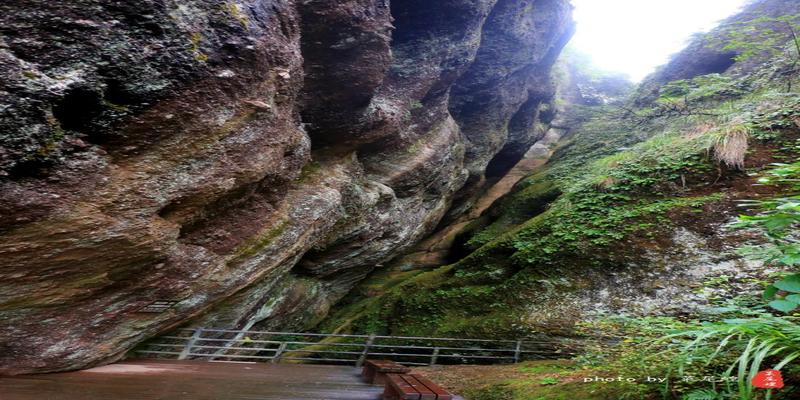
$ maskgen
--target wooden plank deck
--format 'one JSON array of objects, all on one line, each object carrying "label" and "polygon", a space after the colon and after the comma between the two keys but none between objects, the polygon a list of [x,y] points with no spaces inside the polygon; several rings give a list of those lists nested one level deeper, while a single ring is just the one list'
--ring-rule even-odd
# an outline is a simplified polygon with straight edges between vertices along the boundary
[{"label": "wooden plank deck", "polygon": [[184,399],[199,400],[298,400],[302,399],[325,400],[379,400],[384,387],[369,385],[361,381],[359,369],[346,366],[332,366],[250,363],[229,363],[162,360],[135,360],[77,372],[5,377],[0,377],[0,400],[162,400]]}]

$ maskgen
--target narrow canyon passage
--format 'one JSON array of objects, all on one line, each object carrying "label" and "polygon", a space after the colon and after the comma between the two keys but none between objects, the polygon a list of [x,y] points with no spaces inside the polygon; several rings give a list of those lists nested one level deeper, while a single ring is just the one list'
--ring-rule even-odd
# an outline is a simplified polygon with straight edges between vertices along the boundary
[{"label": "narrow canyon passage", "polygon": [[[469,400],[594,399],[794,399],[799,391],[800,194],[800,2],[794,0],[642,1],[544,0],[90,0],[59,2],[30,0],[0,3],[0,376],[0,380],[34,397],[38,374],[65,373],[63,386],[79,397],[84,377],[93,384],[127,385],[121,380],[78,372],[151,353],[157,358],[214,359],[210,352],[255,352],[261,362],[269,351],[311,353],[294,361],[327,361],[319,354],[363,340],[345,361],[376,354],[413,364],[410,357],[441,357],[445,366],[423,370]],[[186,390],[225,397],[224,376],[239,376],[248,387],[258,380],[252,370],[227,365]],[[166,398],[182,396],[184,389],[155,393],[140,379],[135,390]],[[459,382],[452,375],[479,373],[487,377],[478,384]],[[280,378],[261,389],[283,393]],[[378,352],[381,336],[399,340]],[[492,340],[513,346],[483,349]],[[376,397],[374,387],[356,396]],[[329,371],[340,378],[353,371]],[[207,352],[192,353],[192,343]]]}]

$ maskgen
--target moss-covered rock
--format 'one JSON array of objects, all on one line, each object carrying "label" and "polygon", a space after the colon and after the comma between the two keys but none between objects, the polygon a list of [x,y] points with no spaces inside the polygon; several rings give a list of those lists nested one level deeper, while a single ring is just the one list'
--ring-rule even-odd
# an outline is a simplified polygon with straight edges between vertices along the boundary
[{"label": "moss-covered rock", "polygon": [[783,83],[763,79],[793,63],[788,57],[746,71],[735,69],[729,74],[712,74],[664,84],[661,96],[647,104],[635,104],[639,97],[616,103],[593,102],[560,106],[569,114],[559,117],[569,131],[546,166],[518,183],[512,192],[497,202],[478,219],[460,229],[456,243],[461,258],[457,262],[427,272],[405,275],[406,280],[392,280],[390,285],[372,282],[369,290],[356,290],[319,329],[402,334],[508,337],[537,334],[570,335],[576,322],[607,313],[642,315],[696,315],[723,301],[757,294],[772,269],[759,262],[744,259],[734,250],[754,237],[726,228],[742,210],[738,201],[775,194],[775,188],[757,186],[753,173],[766,168],[770,163],[798,156],[796,115],[800,115],[800,95],[785,92]]}]

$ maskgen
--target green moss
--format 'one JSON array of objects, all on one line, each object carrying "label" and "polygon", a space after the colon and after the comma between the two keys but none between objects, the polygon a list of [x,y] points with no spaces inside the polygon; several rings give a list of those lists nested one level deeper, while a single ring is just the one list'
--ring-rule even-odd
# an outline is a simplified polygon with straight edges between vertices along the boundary
[{"label": "green moss", "polygon": [[247,28],[249,23],[249,19],[246,14],[243,13],[238,3],[232,2],[226,2],[222,7],[224,12],[230,16],[237,21],[242,27]]},{"label": "green moss", "polygon": [[551,373],[562,373],[574,370],[578,367],[571,363],[562,361],[550,361],[544,362],[538,361],[540,362],[527,362],[520,364],[517,370],[522,373],[536,374]]},{"label": "green moss", "polygon": [[545,212],[548,206],[562,194],[555,182],[545,179],[529,181],[512,196],[501,201],[499,205],[492,210],[499,215],[493,222],[486,227],[477,231],[466,243],[468,249],[474,250],[505,234],[521,224]]},{"label": "green moss", "polygon": [[339,310],[320,327],[321,331],[332,332],[357,332],[386,333],[390,332],[390,318],[385,318],[392,313],[393,304],[404,297],[414,287],[421,289],[435,286],[437,282],[443,281],[451,267],[442,267],[432,271],[425,272],[413,271],[409,273],[413,276],[403,276],[383,286],[385,293],[379,297],[370,297],[360,296],[356,293],[352,294],[349,299],[345,299],[344,304]]},{"label": "green moss", "polygon": [[[564,193],[554,201],[554,193],[561,193],[551,175],[529,178],[511,198],[502,205],[504,218],[473,237],[470,243],[492,246],[505,246],[510,248],[513,261],[523,265],[557,265],[564,256],[588,255],[621,240],[632,233],[648,229],[669,211],[678,208],[696,208],[707,202],[720,199],[722,195],[689,196],[685,194],[688,176],[691,182],[704,185],[714,181],[715,163],[704,153],[709,144],[705,136],[687,137],[677,134],[656,135],[649,140],[630,149],[603,157],[589,164],[584,174],[561,181]],[[540,212],[516,227],[506,221],[527,206]],[[542,203],[552,201],[545,209]]]},{"label": "green moss", "polygon": [[66,131],[62,128],[60,122],[51,114],[47,114],[46,119],[48,124],[51,128],[51,133],[45,139],[43,144],[38,147],[34,155],[29,158],[36,159],[45,160],[49,158],[57,151],[60,146],[60,144],[66,136]]},{"label": "green moss", "polygon": [[238,264],[252,257],[271,244],[279,236],[284,233],[289,224],[289,220],[283,220],[277,225],[258,235],[239,247],[235,253],[236,255],[229,264],[234,265]]},{"label": "green moss", "polygon": [[204,62],[208,61],[208,55],[204,54],[200,49],[200,44],[203,38],[201,32],[193,32],[190,37],[191,46],[191,50],[194,54],[197,61]]},{"label": "green moss", "polygon": [[310,181],[322,171],[322,165],[317,162],[313,161],[304,165],[299,176],[297,181],[300,183],[305,183]]},{"label": "green moss", "polygon": [[[633,384],[621,383],[617,384],[572,382],[568,384],[543,384],[539,381],[533,381],[529,379],[518,379],[508,381],[497,386],[505,389],[512,397],[505,397],[510,400],[568,400],[581,399],[604,400],[618,400],[624,398],[633,398],[644,399],[648,397],[635,397],[644,395],[648,390],[647,386]],[[491,388],[483,389],[483,393],[491,393]],[[481,400],[481,397],[470,397],[468,398]]]},{"label": "green moss", "polygon": [[419,153],[425,146],[426,142],[424,137],[422,137],[417,140],[410,146],[406,149],[406,152],[411,155],[415,155]]},{"label": "green moss", "polygon": [[521,363],[514,372],[506,368],[499,372],[488,368],[485,372],[486,380],[466,383],[462,394],[472,400],[520,400],[559,399],[563,400],[590,399],[594,400],[651,399],[652,386],[625,382],[584,382],[585,378],[591,378],[596,375],[605,376],[606,373],[592,369],[584,369],[571,362],[562,360],[547,360]]}]

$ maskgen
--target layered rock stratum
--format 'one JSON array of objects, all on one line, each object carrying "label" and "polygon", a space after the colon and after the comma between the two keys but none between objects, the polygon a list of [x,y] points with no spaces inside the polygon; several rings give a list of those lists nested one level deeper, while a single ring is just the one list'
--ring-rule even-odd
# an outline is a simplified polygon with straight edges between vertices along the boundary
[{"label": "layered rock stratum", "polygon": [[[384,0],[114,1],[88,0],[65,2],[33,0],[0,4],[0,263],[0,373],[42,372],[82,368],[113,361],[142,341],[186,322],[224,327],[298,329],[324,317],[330,307],[376,266],[391,259],[429,234],[443,218],[454,218],[467,209],[482,186],[487,168],[496,175],[508,170],[541,135],[539,110],[554,96],[549,69],[572,33],[571,10],[567,0]],[[164,312],[144,312],[153,302],[167,302]]]}]

